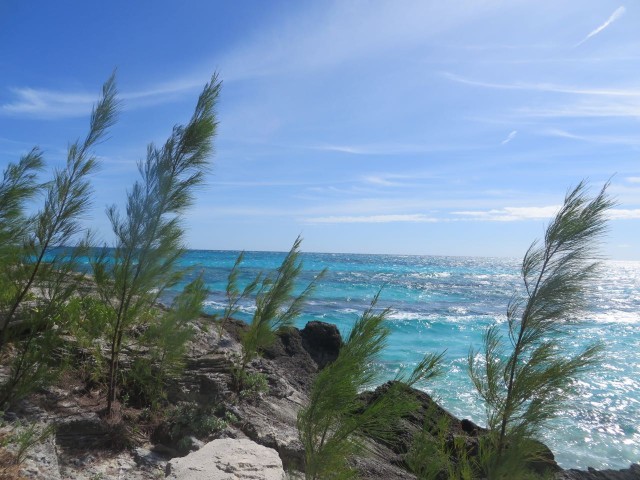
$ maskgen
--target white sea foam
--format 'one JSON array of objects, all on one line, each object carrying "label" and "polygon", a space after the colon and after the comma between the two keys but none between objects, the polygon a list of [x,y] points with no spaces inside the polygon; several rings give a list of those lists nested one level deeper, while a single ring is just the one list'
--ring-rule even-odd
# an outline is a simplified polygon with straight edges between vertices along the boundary
[{"label": "white sea foam", "polygon": [[387,315],[387,319],[392,320],[399,320],[403,321],[408,320],[425,320],[425,315],[421,313],[413,312],[396,311],[392,311]]},{"label": "white sea foam", "polygon": [[214,300],[207,300],[202,303],[206,307],[210,307],[216,309],[224,309],[226,305],[225,303],[213,301]]},{"label": "white sea foam", "polygon": [[[220,302],[212,300],[207,300],[203,302],[203,306],[207,307],[214,310],[223,310],[226,308],[227,304],[223,302]],[[238,311],[242,313],[254,313],[256,309],[255,305],[251,304],[245,305],[238,305]]]},{"label": "white sea foam", "polygon": [[640,312],[636,311],[626,311],[611,309],[605,312],[589,313],[587,319],[599,323],[611,323],[640,325]]},{"label": "white sea foam", "polygon": [[410,278],[421,279],[445,278],[451,277],[451,273],[446,271],[442,272],[432,272],[426,273],[428,272],[418,273],[411,273],[406,276]]},{"label": "white sea foam", "polygon": [[459,315],[464,315],[468,313],[468,309],[464,307],[460,306],[453,306],[448,309],[451,313]]}]

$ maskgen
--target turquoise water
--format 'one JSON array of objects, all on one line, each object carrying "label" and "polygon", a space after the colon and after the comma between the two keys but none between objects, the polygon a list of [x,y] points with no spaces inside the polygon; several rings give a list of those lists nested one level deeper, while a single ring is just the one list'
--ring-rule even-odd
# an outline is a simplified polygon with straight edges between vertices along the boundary
[{"label": "turquoise water", "polygon": [[[302,327],[310,319],[335,323],[344,335],[378,291],[383,288],[378,306],[393,309],[388,319],[392,333],[380,367],[382,380],[393,377],[400,369],[413,367],[425,352],[438,352],[446,349],[446,373],[443,378],[423,387],[454,414],[484,424],[484,411],[474,392],[466,371],[466,359],[470,346],[480,347],[482,334],[488,325],[506,320],[506,307],[511,295],[521,287],[518,260],[488,258],[329,254],[303,254],[304,269],[300,283],[301,288],[323,268],[329,269],[298,323]],[[632,462],[640,462],[640,262],[607,262],[601,276],[591,289],[590,304],[580,317],[568,325],[567,352],[574,351],[593,341],[602,340],[607,348],[602,366],[579,382],[575,400],[554,423],[542,439],[554,452],[559,463],[566,468],[625,468]],[[224,308],[224,292],[227,276],[238,254],[226,251],[189,251],[182,263],[196,267],[193,273],[202,271],[210,292],[205,309],[212,314]],[[283,253],[247,252],[240,281],[247,282],[260,272],[277,268],[284,257]],[[253,306],[250,301],[242,306],[239,318],[250,320]]]}]

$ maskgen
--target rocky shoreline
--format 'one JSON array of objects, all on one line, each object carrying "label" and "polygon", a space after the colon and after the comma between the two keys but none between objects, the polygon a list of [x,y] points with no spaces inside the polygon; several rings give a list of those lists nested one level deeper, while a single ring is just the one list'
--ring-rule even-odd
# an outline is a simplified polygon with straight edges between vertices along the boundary
[{"label": "rocky shoreline", "polygon": [[[157,424],[146,409],[124,406],[120,423],[108,422],[101,414],[100,392],[76,377],[39,393],[22,402],[15,411],[4,414],[9,421],[22,420],[56,425],[55,434],[30,450],[21,473],[27,478],[86,480],[119,478],[137,480],[168,478],[175,480],[200,479],[259,479],[303,478],[300,473],[304,462],[304,450],[298,438],[296,424],[297,412],[305,402],[315,374],[323,367],[337,357],[342,340],[335,325],[311,321],[303,330],[293,329],[281,335],[273,346],[251,365],[252,371],[262,373],[268,384],[267,390],[245,398],[238,398],[232,387],[233,356],[239,353],[239,335],[245,325],[241,322],[230,320],[222,337],[218,338],[210,318],[204,316],[197,323],[197,334],[191,345],[184,374],[168,388],[169,405],[186,405],[212,412],[210,417],[188,417],[195,422],[218,421],[217,427],[203,436],[191,431],[180,437],[175,434],[176,424]],[[438,410],[439,414],[449,416],[451,435],[464,437],[471,446],[482,429],[468,420],[455,418],[436,404],[426,393],[414,390],[413,394],[421,407],[398,427],[398,442],[390,445],[370,440],[367,446],[371,454],[352,459],[362,479],[415,479],[406,469],[405,458],[412,437],[423,425],[426,411]],[[623,480],[640,479],[640,465],[636,464],[622,470],[561,470],[549,450],[546,467],[552,470],[556,479],[571,480]],[[376,392],[363,393],[364,400],[375,398]]]}]

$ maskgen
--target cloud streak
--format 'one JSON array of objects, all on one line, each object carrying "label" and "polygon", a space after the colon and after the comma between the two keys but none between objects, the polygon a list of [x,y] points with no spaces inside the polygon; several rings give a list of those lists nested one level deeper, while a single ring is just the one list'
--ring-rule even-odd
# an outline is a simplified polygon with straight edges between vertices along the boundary
[{"label": "cloud streak", "polygon": [[609,218],[612,220],[635,220],[640,219],[640,209],[617,209],[609,211]]},{"label": "cloud streak", "polygon": [[[560,205],[551,205],[553,206],[535,207],[505,207],[500,209],[465,211],[460,211],[452,212],[452,214],[459,217],[458,221],[464,220],[494,222],[507,222],[552,219],[560,209]],[[608,212],[608,218],[611,220],[631,220],[640,219],[640,209],[613,209]]]},{"label": "cloud streak", "polygon": [[7,103],[0,106],[0,112],[8,115],[29,116],[51,118],[71,117],[84,115],[91,111],[92,105],[98,99],[97,95],[91,95],[83,93],[69,93],[52,91],[40,89],[24,88],[14,88],[10,90],[14,95],[15,99],[13,102]]},{"label": "cloud streak", "polygon": [[606,96],[623,97],[640,98],[640,89],[636,88],[632,89],[618,88],[588,88],[570,85],[561,85],[550,83],[529,83],[525,82],[503,83],[490,82],[472,79],[449,72],[442,72],[441,75],[450,80],[462,84],[487,88],[507,90],[520,90],[537,91],[578,95]]},{"label": "cloud streak", "polygon": [[561,206],[554,205],[553,206],[535,207],[505,207],[500,209],[465,211],[457,211],[452,214],[467,220],[499,222],[505,222],[546,219],[554,216]]},{"label": "cloud streak", "polygon": [[517,114],[531,118],[560,117],[607,118],[640,118],[640,99],[632,102],[626,101],[611,101],[607,102],[597,101],[585,101],[570,103],[563,105],[553,105],[532,108],[528,107],[521,108],[516,110]]},{"label": "cloud streak", "polygon": [[343,153],[352,155],[373,156],[396,155],[407,155],[459,150],[471,150],[478,147],[475,145],[457,145],[435,144],[421,144],[399,143],[377,144],[374,143],[370,144],[364,144],[344,145],[336,144],[314,145],[308,148],[315,150],[328,152]]},{"label": "cloud streak", "polygon": [[610,144],[635,146],[640,145],[640,138],[631,135],[627,136],[621,135],[605,135],[587,134],[583,135],[575,134],[565,130],[557,128],[550,128],[539,132],[543,135],[560,138],[598,144]]},{"label": "cloud streak", "polygon": [[516,136],[518,134],[518,130],[514,130],[509,133],[509,134],[501,143],[501,145],[505,145],[512,141]]},{"label": "cloud streak", "polygon": [[626,11],[625,6],[620,6],[615,10],[605,22],[595,29],[590,32],[585,38],[575,45],[575,48],[583,44],[590,39],[599,34],[624,15]]},{"label": "cloud streak", "polygon": [[305,219],[303,223],[316,224],[333,224],[356,223],[434,223],[444,220],[421,214],[390,214],[386,215],[351,216],[339,216],[313,217]]},{"label": "cloud streak", "polygon": [[[84,116],[90,113],[93,106],[99,99],[99,95],[82,92],[70,92],[24,87],[10,89],[15,99],[0,106],[0,114],[11,116],[20,116],[49,119],[66,118]],[[165,83],[142,90],[119,93],[118,98],[127,102],[125,108],[130,109],[169,102],[183,94],[203,87],[206,81],[189,80]]]}]

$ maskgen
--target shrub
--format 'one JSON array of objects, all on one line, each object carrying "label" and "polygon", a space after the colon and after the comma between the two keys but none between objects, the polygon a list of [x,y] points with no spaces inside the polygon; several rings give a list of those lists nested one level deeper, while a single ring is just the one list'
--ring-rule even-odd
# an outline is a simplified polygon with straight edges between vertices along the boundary
[{"label": "shrub", "polygon": [[217,327],[218,338],[221,339],[223,334],[224,329],[229,320],[239,311],[241,301],[251,296],[259,285],[262,278],[261,274],[256,277],[253,281],[249,283],[240,291],[238,284],[238,277],[240,272],[239,268],[244,258],[244,252],[241,252],[237,258],[229,274],[226,289],[226,294],[227,304],[221,318],[218,321],[218,329]]},{"label": "shrub", "polygon": [[606,213],[613,203],[606,193],[606,185],[594,199],[587,196],[585,184],[581,183],[568,193],[560,210],[547,228],[543,244],[534,242],[524,257],[521,269],[525,292],[523,296],[514,296],[507,309],[509,343],[505,342],[497,326],[489,327],[484,336],[483,354],[472,349],[468,357],[469,372],[476,389],[486,405],[489,434],[484,440],[483,465],[489,478],[512,478],[527,475],[527,464],[541,458],[541,444],[532,440],[551,418],[555,417],[571,393],[574,380],[598,362],[603,347],[599,344],[588,345],[578,354],[570,356],[563,350],[561,341],[568,332],[568,321],[580,312],[590,282],[597,273],[595,248],[606,227]]},{"label": "shrub", "polygon": [[145,346],[160,364],[161,376],[168,372],[167,368],[180,356],[191,331],[185,323],[199,313],[205,287],[200,279],[194,280],[174,302],[175,310],[160,315],[155,319],[149,319],[147,313],[152,309],[160,294],[180,281],[187,272],[176,265],[183,250],[184,231],[180,224],[181,216],[192,203],[194,189],[203,183],[217,125],[214,110],[222,84],[214,76],[199,97],[194,114],[187,126],[175,126],[172,134],[162,147],[149,146],[146,160],[138,166],[143,181],[136,182],[128,194],[125,213],[121,214],[114,205],[106,210],[116,238],[113,252],[106,248],[91,262],[99,297],[108,310],[103,333],[109,344],[107,410],[110,415],[118,390],[121,351],[131,347],[128,336],[132,328],[146,320],[150,320],[152,341]]},{"label": "shrub", "polygon": [[[0,188],[0,305],[0,356],[6,355],[6,344],[12,341],[14,348],[10,376],[0,390],[0,406],[14,401],[55,378],[54,364],[50,361],[61,347],[60,334],[65,330],[66,304],[75,292],[73,278],[78,258],[84,251],[80,248],[63,251],[55,248],[71,242],[83,230],[80,221],[90,205],[91,190],[88,177],[98,168],[97,159],[91,153],[93,147],[102,140],[115,120],[117,106],[115,80],[113,76],[104,84],[102,97],[92,112],[89,132],[83,141],[76,141],[69,148],[65,167],[55,171],[52,180],[42,185],[37,184],[36,175],[43,165],[41,152],[35,148],[15,165],[11,164],[5,169]],[[41,190],[44,194],[44,204],[34,216],[28,216],[24,210],[25,203]]]},{"label": "shrub", "polygon": [[184,402],[170,408],[167,413],[161,429],[166,437],[164,440],[176,446],[181,453],[188,453],[192,445],[191,437],[195,437],[201,439],[207,439],[216,433],[225,429],[229,423],[237,422],[237,418],[231,413],[212,405],[204,405],[188,402]]},{"label": "shrub", "polygon": [[421,381],[430,379],[440,374],[441,355],[427,354],[406,380],[400,376],[370,403],[364,403],[359,395],[364,388],[372,386],[378,377],[379,369],[376,365],[390,331],[384,324],[388,310],[376,313],[374,309],[378,296],[376,296],[370,307],[355,324],[337,359],[319,372],[313,383],[308,404],[299,411],[297,425],[298,431],[305,450],[305,475],[308,480],[353,478],[355,473],[348,464],[348,460],[352,455],[363,452],[365,436],[392,441],[395,425],[400,418],[414,410],[418,406],[406,393],[406,389]]},{"label": "shrub", "polygon": [[256,309],[248,328],[242,335],[241,341],[242,351],[234,372],[237,391],[241,392],[245,386],[244,382],[247,377],[246,370],[249,363],[259,355],[261,351],[273,344],[276,339],[277,333],[293,326],[294,321],[300,314],[307,299],[314,291],[316,282],[324,276],[325,270],[321,271],[298,296],[293,295],[296,280],[302,269],[299,249],[302,239],[298,237],[277,271],[275,277],[259,275],[254,283],[259,284],[255,298]]}]

